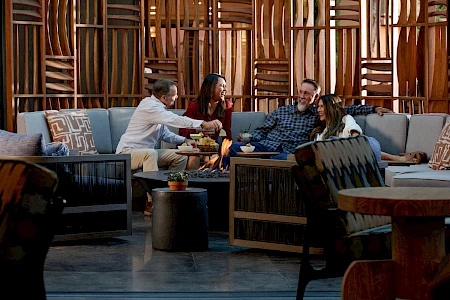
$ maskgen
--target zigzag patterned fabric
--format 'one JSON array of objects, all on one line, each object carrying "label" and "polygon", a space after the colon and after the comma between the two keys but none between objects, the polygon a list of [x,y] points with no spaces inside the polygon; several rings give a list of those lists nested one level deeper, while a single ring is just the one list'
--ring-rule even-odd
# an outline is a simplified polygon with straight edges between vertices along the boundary
[{"label": "zigzag patterned fabric", "polygon": [[[378,166],[377,161],[368,141],[366,136],[359,136],[357,137],[336,139],[306,143],[300,146],[296,149],[295,156],[302,173],[303,178],[307,183],[299,189],[306,189],[305,194],[310,196],[305,201],[311,201],[311,206],[319,209],[336,208],[338,200],[338,191],[343,189],[363,187],[374,187],[385,186]],[[356,213],[347,212],[341,216],[340,224],[335,224],[338,228],[334,228],[336,234],[343,235],[361,231],[390,223],[390,217],[370,215],[363,215]]]},{"label": "zigzag patterned fabric", "polygon": [[450,169],[450,123],[446,123],[442,130],[438,140],[435,146],[434,151],[428,164],[432,168],[436,170],[446,170]]},{"label": "zigzag patterned fabric", "polygon": [[82,155],[98,154],[94,142],[89,117],[85,111],[81,111],[65,113],[57,111],[45,111],[47,122],[51,132],[52,136],[54,142],[61,142],[66,144],[70,150],[75,149],[79,150],[79,154]]}]

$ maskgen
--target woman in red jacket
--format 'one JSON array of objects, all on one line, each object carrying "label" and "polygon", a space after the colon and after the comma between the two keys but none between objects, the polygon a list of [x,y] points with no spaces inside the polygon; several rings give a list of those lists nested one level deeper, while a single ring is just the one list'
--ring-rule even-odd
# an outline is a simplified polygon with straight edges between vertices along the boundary
[{"label": "woman in red jacket", "polygon": [[[188,108],[183,115],[195,119],[209,121],[217,119],[217,120],[221,121],[226,134],[223,138],[232,139],[231,128],[232,104],[229,100],[225,100],[226,84],[225,76],[213,73],[206,76],[201,86],[200,93],[196,99],[189,102]],[[189,139],[191,133],[196,133],[196,129],[188,129],[184,128],[179,130],[179,134]],[[219,136],[219,132],[216,132],[208,134],[205,132],[206,135],[217,141]]]}]

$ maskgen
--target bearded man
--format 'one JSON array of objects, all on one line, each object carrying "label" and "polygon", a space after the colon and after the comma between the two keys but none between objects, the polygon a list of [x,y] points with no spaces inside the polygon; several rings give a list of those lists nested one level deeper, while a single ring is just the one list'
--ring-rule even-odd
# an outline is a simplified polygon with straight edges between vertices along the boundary
[{"label": "bearded man", "polygon": [[[256,128],[250,136],[251,140],[250,144],[255,146],[255,152],[278,152],[280,153],[269,158],[276,159],[286,160],[288,155],[294,153],[297,146],[310,141],[310,133],[317,125],[319,121],[317,109],[314,105],[318,100],[320,96],[321,87],[314,79],[304,79],[295,104],[283,106],[272,112],[268,115],[264,123],[260,127]],[[380,107],[364,105],[352,105],[345,107],[347,114],[356,115],[367,115],[373,113],[377,113],[382,116],[385,113],[393,113],[390,109]],[[230,157],[235,157],[240,150],[240,146],[248,144],[241,142],[242,138],[240,134],[237,138],[239,142],[234,142],[230,147]],[[224,159],[224,164],[229,165],[229,159]]]}]

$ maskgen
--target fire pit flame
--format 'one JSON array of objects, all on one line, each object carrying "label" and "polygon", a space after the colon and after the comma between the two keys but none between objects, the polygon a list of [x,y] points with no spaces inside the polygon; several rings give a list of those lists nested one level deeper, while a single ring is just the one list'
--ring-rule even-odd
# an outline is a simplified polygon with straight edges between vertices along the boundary
[{"label": "fire pit flame", "polygon": [[223,167],[222,158],[225,156],[229,155],[229,148],[232,144],[232,140],[226,139],[224,139],[220,150],[219,155],[213,158],[204,165],[198,169],[208,172],[221,172],[223,173],[228,172],[228,167],[226,168]]}]

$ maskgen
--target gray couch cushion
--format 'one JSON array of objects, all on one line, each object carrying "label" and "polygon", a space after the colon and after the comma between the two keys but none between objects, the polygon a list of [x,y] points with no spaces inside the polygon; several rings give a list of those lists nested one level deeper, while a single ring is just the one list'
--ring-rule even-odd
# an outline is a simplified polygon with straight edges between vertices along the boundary
[{"label": "gray couch cushion", "polygon": [[450,188],[450,170],[439,170],[439,171],[429,168],[429,171],[413,172],[399,173],[393,177],[391,183],[393,187],[414,187],[412,186],[421,187],[431,187]]},{"label": "gray couch cushion", "polygon": [[[92,109],[87,109],[86,111],[89,117],[90,125],[91,123],[92,135],[96,150],[101,154],[110,154],[116,152],[112,150],[112,145],[108,113],[107,109],[97,108]],[[78,111],[81,109],[61,109],[60,112],[67,112]]]},{"label": "gray couch cushion", "polygon": [[427,171],[431,168],[429,168],[427,163],[423,163],[421,164],[406,166],[388,166],[385,170],[385,184],[388,186],[392,186],[392,179],[397,175],[403,173],[415,173],[420,172]]},{"label": "gray couch cushion", "polygon": [[115,149],[116,149],[121,137],[125,132],[128,126],[130,120],[136,108],[134,107],[117,107],[113,108],[108,109],[110,125],[110,128],[112,144],[113,153],[115,153]]},{"label": "gray couch cushion", "polygon": [[31,134],[29,135],[13,133],[6,131],[0,129],[0,155],[17,156],[39,156],[44,155],[45,149],[45,143],[44,145],[42,134]]},{"label": "gray couch cushion", "polygon": [[232,137],[233,141],[236,141],[239,134],[241,130],[248,129],[250,125],[250,132],[251,132],[263,124],[266,118],[266,114],[263,112],[232,112],[232,121],[231,125]]},{"label": "gray couch cushion", "polygon": [[440,134],[448,116],[449,115],[443,114],[427,114],[425,115],[415,115],[411,116],[409,124],[408,135],[405,152],[421,151],[426,153],[428,160],[431,156],[433,154],[434,148]]},{"label": "gray couch cushion", "polygon": [[52,139],[50,131],[47,123],[46,118],[44,111],[37,111],[34,112],[19,113],[17,117],[17,133],[22,134],[42,134],[45,143],[51,143]]},{"label": "gray couch cushion", "polygon": [[382,117],[377,114],[371,114],[366,117],[366,122],[364,130],[365,135],[373,137],[377,139],[381,146],[382,151],[392,154],[397,154],[405,151],[407,128],[408,130],[408,120],[406,115],[400,114],[384,114]]}]

